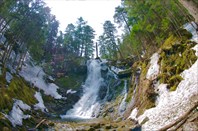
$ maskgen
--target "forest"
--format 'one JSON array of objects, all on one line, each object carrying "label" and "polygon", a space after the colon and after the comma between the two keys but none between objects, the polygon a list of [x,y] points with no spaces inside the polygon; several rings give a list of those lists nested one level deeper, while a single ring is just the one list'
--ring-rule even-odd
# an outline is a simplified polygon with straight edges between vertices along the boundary
[{"label": "forest", "polygon": [[[117,80],[105,76],[107,71],[101,71],[103,77],[114,86],[107,88],[109,90],[113,87],[115,91],[110,101],[113,108],[117,106],[116,102],[120,99],[119,93],[124,86],[125,80],[129,82],[127,92],[126,102],[130,103],[134,95],[136,101],[134,105],[128,105],[125,112],[121,117],[125,120],[135,106],[139,109],[138,115],[142,115],[145,110],[154,107],[157,95],[153,88],[158,80],[160,84],[167,83],[169,91],[175,91],[180,83],[183,79],[180,75],[181,73],[192,66],[196,62],[197,57],[191,48],[198,43],[188,44],[193,35],[183,28],[186,23],[191,23],[190,25],[197,31],[197,26],[198,18],[195,18],[183,4],[180,0],[121,0],[121,4],[115,8],[114,21],[106,20],[103,24],[103,33],[97,38],[94,30],[83,17],[79,17],[75,23],[69,23],[63,32],[59,30],[59,22],[51,12],[51,10],[43,0],[1,0],[0,3],[0,95],[0,130],[13,129],[12,124],[7,121],[3,114],[8,114],[11,110],[15,100],[13,99],[19,99],[23,100],[27,98],[26,103],[32,105],[37,101],[33,97],[34,92],[41,89],[33,88],[33,84],[22,77],[23,68],[27,64],[26,59],[30,58],[33,65],[43,68],[43,72],[47,74],[46,76],[51,76],[55,79],[41,78],[47,81],[53,82],[60,87],[59,93],[64,96],[64,92],[68,91],[68,89],[76,89],[79,94],[82,94],[82,86],[80,86],[85,80],[88,73],[86,66],[86,62],[92,59],[107,60],[108,68],[115,67],[125,70],[117,74],[120,79],[120,83],[118,89],[115,85]],[[72,105],[80,99],[80,95],[71,96],[70,100],[55,100],[42,92],[43,98],[48,103],[49,111],[57,112],[58,115],[72,107]],[[151,57],[155,52],[159,53],[160,74],[154,78],[147,77],[146,73],[150,65],[149,61]],[[17,127],[17,130],[26,130],[26,124],[29,126],[36,126],[41,119],[33,113],[34,121],[30,125],[27,121],[23,126]],[[104,104],[104,108],[99,117],[107,116],[110,120],[112,116],[108,106]],[[116,34],[118,31],[114,22],[124,29],[124,33],[119,38]],[[17,90],[20,85],[24,93],[29,92],[28,96],[24,95],[24,99]],[[66,109],[60,109],[60,113],[57,108],[62,108],[63,105],[55,105],[58,103],[68,104]],[[7,79],[7,71],[13,78],[10,83]],[[99,89],[101,100],[103,94],[107,89]],[[190,0],[197,9],[198,5],[197,0]],[[41,116],[48,119],[45,113],[40,112]],[[136,85],[138,89],[137,94],[133,94]],[[108,123],[104,128],[109,129],[114,128],[114,126],[108,127]],[[140,84],[134,84],[137,77]],[[40,128],[47,128],[45,123]],[[135,125],[133,120],[129,125]],[[103,84],[99,88],[106,88]],[[121,121],[120,125],[126,125]],[[137,76],[139,69],[141,73]],[[38,71],[37,77],[40,78]],[[49,119],[53,117],[50,115]]]}]

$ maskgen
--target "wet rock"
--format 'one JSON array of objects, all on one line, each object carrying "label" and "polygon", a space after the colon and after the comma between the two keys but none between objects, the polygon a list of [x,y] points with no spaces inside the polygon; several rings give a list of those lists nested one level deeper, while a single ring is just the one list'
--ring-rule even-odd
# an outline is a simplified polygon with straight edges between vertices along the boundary
[{"label": "wet rock", "polygon": [[46,82],[49,83],[54,83],[55,80],[54,79],[52,76],[48,76],[46,79]]},{"label": "wet rock", "polygon": [[106,85],[102,85],[99,90],[99,94],[98,92],[99,96],[99,99],[102,100],[105,98],[107,91],[107,86]]},{"label": "wet rock", "polygon": [[125,78],[130,77],[132,73],[131,68],[118,72],[117,76],[118,74],[118,78],[122,79]]},{"label": "wet rock", "polygon": [[142,130],[141,126],[137,126],[134,128],[130,130],[132,131],[142,131]]}]

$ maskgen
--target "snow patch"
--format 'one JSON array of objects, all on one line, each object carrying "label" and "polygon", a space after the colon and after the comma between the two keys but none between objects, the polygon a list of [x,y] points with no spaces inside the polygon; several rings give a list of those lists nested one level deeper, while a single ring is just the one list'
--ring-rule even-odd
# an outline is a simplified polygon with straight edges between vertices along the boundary
[{"label": "snow patch", "polygon": [[37,111],[39,109],[43,112],[48,111],[44,104],[42,97],[40,92],[36,92],[34,96],[35,96],[35,98],[39,101],[37,102],[40,102],[35,105],[34,106]]},{"label": "snow patch", "polygon": [[41,67],[37,66],[32,66],[28,64],[27,65],[22,67],[22,69],[19,74],[27,81],[28,81],[33,85],[44,91],[45,94],[48,95],[49,95],[55,98],[56,99],[61,99],[62,97],[59,93],[58,95],[57,89],[60,88],[56,85],[52,83],[46,83],[44,79],[44,75],[45,77],[46,75]]},{"label": "snow patch", "polygon": [[6,72],[6,80],[9,84],[13,78],[13,76],[8,72]]},{"label": "snow patch", "polygon": [[154,53],[151,58],[150,65],[150,66],[147,73],[146,78],[150,80],[154,80],[157,76],[159,73],[159,64],[158,66],[159,54],[158,53]]},{"label": "snow patch", "polygon": [[111,70],[117,74],[122,71],[125,71],[122,69],[118,68],[114,66],[111,66]]},{"label": "snow patch", "polygon": [[192,48],[192,49],[196,51],[195,54],[198,58],[198,44],[196,45]]},{"label": "snow patch", "polygon": [[68,93],[73,94],[77,92],[78,91],[72,91],[74,90],[71,89],[67,90],[67,94],[70,94]]},{"label": "snow patch", "polygon": [[[138,122],[141,123],[144,119],[148,117],[149,120],[144,124],[142,126],[142,130],[148,131],[153,130],[158,130],[163,127],[173,122],[179,117],[181,116],[191,108],[198,100],[198,71],[198,59],[190,68],[184,71],[179,75],[181,75],[183,79],[179,84],[176,90],[177,91],[170,92],[168,91],[167,86],[166,84],[161,84],[154,89],[158,92],[159,96],[157,100],[158,105],[154,108],[149,109],[144,112],[144,114],[138,117]],[[191,40],[196,42],[198,43],[198,35],[196,31],[197,26],[193,21],[192,23],[188,23],[184,25],[184,27],[187,31],[191,32],[193,36]],[[196,51],[195,55],[198,56],[198,44],[196,46],[191,49],[197,50]]]},{"label": "snow patch", "polygon": [[133,110],[128,118],[129,119],[130,118],[137,121],[137,115],[138,111],[136,107],[134,110],[133,108]]},{"label": "snow patch", "polygon": [[198,43],[198,34],[196,30],[198,28],[196,24],[194,23],[196,22],[190,22],[192,23],[188,23],[184,25],[184,29],[185,29],[191,33],[193,35],[191,41],[195,41],[194,42]]},{"label": "snow patch", "polygon": [[6,119],[7,117],[8,119],[12,124],[15,128],[16,125],[20,125],[21,127],[22,123],[22,120],[25,119],[32,117],[29,115],[24,115],[23,111],[21,110],[30,110],[31,108],[31,107],[24,103],[22,102],[24,101],[19,100],[15,100],[12,110],[9,114],[10,115],[5,115]]},{"label": "snow patch", "polygon": [[[138,117],[138,122],[141,123],[147,116],[149,119],[142,127],[143,130],[158,130],[166,125],[167,125],[173,122],[179,117],[181,116],[187,111],[197,102],[198,98],[198,79],[197,81],[198,75],[198,59],[190,68],[182,72],[181,75],[183,79],[179,84],[175,92],[169,92],[166,87],[168,85],[164,84],[161,84],[157,87],[159,92],[158,105],[154,108],[149,109],[144,112],[144,114]],[[196,47],[196,51],[198,51],[197,45]]]}]

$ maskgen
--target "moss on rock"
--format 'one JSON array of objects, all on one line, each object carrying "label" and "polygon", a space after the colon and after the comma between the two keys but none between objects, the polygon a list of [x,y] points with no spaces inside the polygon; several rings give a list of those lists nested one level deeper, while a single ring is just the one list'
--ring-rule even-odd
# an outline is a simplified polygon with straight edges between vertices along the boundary
[{"label": "moss on rock", "polygon": [[[170,91],[174,91],[182,79],[180,75],[184,70],[189,68],[196,60],[197,58],[195,55],[195,51],[191,49],[195,44],[196,43],[193,43],[189,44],[189,41],[185,38],[178,38],[172,35],[165,41],[164,45],[161,46],[162,50],[160,58],[161,66],[161,72],[158,77],[158,79],[160,82],[161,83],[167,83],[169,88],[170,88]],[[191,37],[188,33],[187,35],[187,37],[185,33],[182,35],[188,38]]]},{"label": "moss on rock", "polygon": [[5,111],[7,114],[12,108],[13,102],[13,98],[16,99],[22,100],[24,102],[29,105],[33,105],[37,103],[37,101],[34,96],[35,92],[36,91],[32,88],[28,87],[27,83],[21,78],[14,76],[14,77],[11,82],[8,86],[7,88],[0,88],[0,109]]}]

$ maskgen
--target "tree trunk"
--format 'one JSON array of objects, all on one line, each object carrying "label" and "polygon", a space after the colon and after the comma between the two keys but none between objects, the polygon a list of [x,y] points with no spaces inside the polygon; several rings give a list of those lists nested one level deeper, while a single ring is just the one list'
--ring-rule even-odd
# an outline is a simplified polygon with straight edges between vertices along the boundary
[{"label": "tree trunk", "polygon": [[98,58],[98,43],[96,41],[96,58]]},{"label": "tree trunk", "polygon": [[198,5],[191,0],[190,1],[188,0],[179,0],[179,1],[189,12],[195,19],[195,22],[198,23],[198,12],[197,14],[198,10],[198,6],[197,8]]}]

